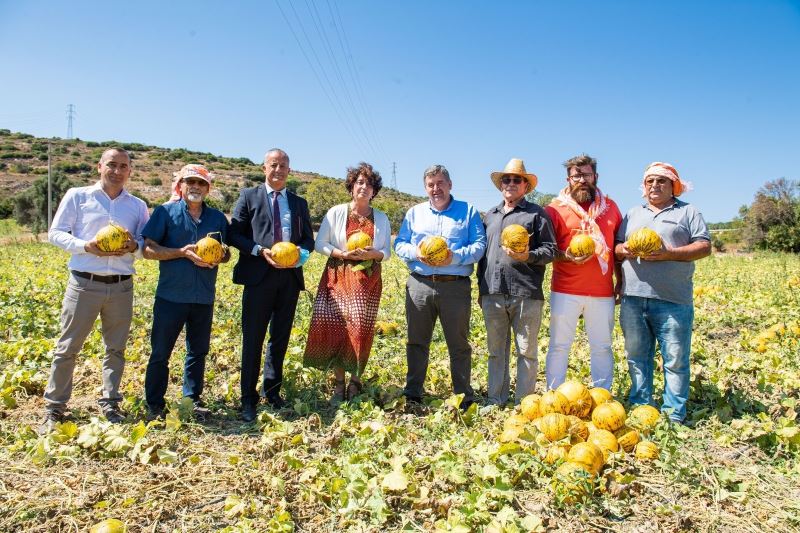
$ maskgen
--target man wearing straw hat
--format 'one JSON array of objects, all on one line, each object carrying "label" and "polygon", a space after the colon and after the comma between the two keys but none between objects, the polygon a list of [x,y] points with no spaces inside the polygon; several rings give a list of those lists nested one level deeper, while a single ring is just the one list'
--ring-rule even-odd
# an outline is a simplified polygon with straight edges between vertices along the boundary
[{"label": "man wearing straw hat", "polygon": [[[632,384],[629,398],[632,405],[652,403],[655,347],[658,341],[663,360],[664,386],[662,409],[673,421],[682,422],[685,418],[689,390],[691,337],[694,313],[692,280],[695,261],[711,254],[710,235],[701,213],[693,206],[678,199],[681,194],[691,189],[691,184],[680,179],[676,168],[666,163],[654,162],[645,169],[643,180],[644,204],[631,208],[625,216],[617,234],[616,257],[622,261],[623,283],[620,313],[620,322],[625,339],[625,349]],[[652,229],[661,237],[662,248],[637,260],[627,247],[627,240],[633,232],[644,227]]]},{"label": "man wearing straw hat", "polygon": [[[583,316],[586,333],[589,342],[592,385],[610,390],[612,385],[614,362],[612,347],[612,334],[614,323],[615,289],[612,275],[616,272],[619,282],[619,273],[614,261],[614,237],[621,222],[621,214],[616,204],[597,187],[598,180],[597,161],[584,153],[563,163],[567,170],[566,185],[546,209],[551,218],[556,236],[559,253],[554,262],[551,289],[550,341],[546,362],[547,388],[556,388],[566,380],[569,352],[573,342],[579,317]],[[571,239],[578,233],[589,235],[594,242],[594,252],[577,258],[568,250]]]},{"label": "man wearing straw hat", "polygon": [[[517,355],[517,372],[515,394],[515,403],[519,404],[525,396],[534,392],[538,371],[537,341],[544,300],[542,285],[545,273],[545,265],[553,261],[556,254],[556,243],[551,221],[542,207],[525,199],[525,195],[533,190],[537,183],[537,176],[527,172],[521,159],[511,159],[502,171],[490,174],[494,185],[500,190],[502,202],[488,211],[484,217],[487,239],[486,253],[478,265],[480,300],[486,326],[489,357],[488,366],[488,404],[502,406],[508,401],[510,385],[509,363],[512,332]],[[525,250],[517,252],[502,245],[501,236],[503,229],[513,224],[521,225],[529,235]]]},{"label": "man wearing straw hat", "polygon": [[[159,278],[153,308],[153,324],[151,334],[151,353],[145,375],[145,393],[149,419],[162,418],[165,410],[165,398],[169,377],[168,362],[180,332],[186,328],[186,353],[183,377],[183,396],[192,400],[196,417],[202,419],[210,413],[202,401],[205,361],[209,349],[217,273],[217,263],[207,263],[196,254],[196,243],[208,235],[223,243],[227,235],[228,223],[223,213],[207,205],[204,201],[210,191],[213,175],[201,164],[187,164],[176,175],[179,182],[179,199],[157,207],[141,233],[145,239],[144,258],[159,260]],[[231,255],[224,245],[225,254],[220,262],[227,262]]]}]

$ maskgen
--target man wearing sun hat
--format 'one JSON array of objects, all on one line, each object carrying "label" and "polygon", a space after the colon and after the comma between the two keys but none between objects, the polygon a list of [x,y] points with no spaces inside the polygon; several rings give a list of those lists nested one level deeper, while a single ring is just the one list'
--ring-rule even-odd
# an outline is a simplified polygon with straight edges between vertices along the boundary
[{"label": "man wearing sun hat", "polygon": [[[546,362],[547,388],[556,388],[565,381],[568,365],[568,358],[580,316],[582,316],[589,344],[591,380],[594,386],[612,389],[614,358],[612,350],[612,334],[614,325],[615,291],[613,275],[619,273],[613,255],[614,238],[622,217],[616,204],[598,188],[597,161],[585,153],[565,161],[567,185],[546,208],[554,227],[559,253],[553,264],[550,304],[550,339]],[[568,250],[571,239],[580,232],[589,235],[595,243],[594,252],[577,258]]]},{"label": "man wearing sun hat", "polygon": [[[616,238],[615,254],[622,262],[623,279],[620,321],[625,339],[625,349],[632,383],[629,398],[632,405],[652,403],[655,347],[658,341],[663,360],[664,386],[662,409],[673,421],[682,422],[686,416],[686,405],[689,393],[691,337],[694,313],[692,280],[695,261],[711,254],[710,234],[701,214],[694,206],[678,199],[681,194],[691,189],[691,184],[682,180],[673,165],[655,161],[645,169],[642,186],[645,203],[630,209],[623,219]],[[644,227],[652,229],[661,237],[662,249],[637,259],[627,248],[627,240],[633,232]]]},{"label": "man wearing sun hat", "polygon": [[[488,405],[504,405],[509,399],[510,380],[509,365],[512,337],[517,355],[517,370],[515,394],[515,403],[519,403],[525,396],[534,392],[538,370],[537,340],[544,301],[542,285],[546,265],[554,260],[557,249],[552,225],[544,208],[524,198],[537,186],[537,176],[527,172],[522,159],[511,159],[502,171],[491,173],[491,180],[500,191],[502,202],[488,211],[484,218],[487,240],[486,252],[478,266],[478,278],[481,304],[487,332],[488,364]],[[529,235],[526,249],[517,253],[501,244],[502,229],[513,224],[521,225]]]},{"label": "man wearing sun hat", "polygon": [[[175,174],[179,184],[179,198],[156,208],[141,234],[145,239],[144,258],[159,260],[159,278],[153,308],[153,323],[151,335],[151,353],[145,376],[145,393],[149,419],[163,417],[165,406],[165,395],[169,379],[168,362],[180,332],[186,328],[186,354],[183,379],[183,396],[193,400],[195,414],[199,419],[210,414],[201,399],[203,390],[205,359],[209,349],[218,265],[207,263],[196,254],[196,242],[210,234],[222,243],[227,238],[228,222],[223,213],[207,205],[204,200],[210,192],[213,176],[203,165],[188,163]],[[231,256],[225,246],[225,254],[221,262],[227,262]]]}]

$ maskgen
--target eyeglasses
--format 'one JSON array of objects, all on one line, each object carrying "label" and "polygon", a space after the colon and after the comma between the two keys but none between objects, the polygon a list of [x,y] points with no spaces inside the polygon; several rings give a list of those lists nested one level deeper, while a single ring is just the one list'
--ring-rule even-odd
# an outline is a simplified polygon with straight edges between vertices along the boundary
[{"label": "eyeglasses", "polygon": [[524,178],[516,176],[510,177],[512,176],[506,176],[502,177],[501,182],[504,185],[508,185],[512,183],[518,185],[524,182]]},{"label": "eyeglasses", "polygon": [[200,179],[188,178],[189,179],[184,179],[181,181],[189,186],[203,186],[207,184],[207,182],[205,181]]},{"label": "eyeglasses", "polygon": [[576,183],[582,181],[587,182],[596,175],[593,173],[588,173],[586,174],[579,174],[573,175],[568,177],[571,182]]}]

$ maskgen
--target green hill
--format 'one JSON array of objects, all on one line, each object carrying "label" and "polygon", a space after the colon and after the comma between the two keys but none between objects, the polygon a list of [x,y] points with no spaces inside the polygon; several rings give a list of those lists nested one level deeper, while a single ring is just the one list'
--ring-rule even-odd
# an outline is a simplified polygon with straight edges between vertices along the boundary
[{"label": "green hill", "polygon": [[[199,163],[208,167],[216,176],[211,193],[212,203],[226,212],[230,212],[242,188],[252,186],[263,181],[264,177],[260,164],[244,157],[228,157],[181,148],[171,149],[137,143],[112,141],[95,142],[78,139],[40,138],[29,134],[12,132],[7,129],[0,129],[0,218],[12,217],[14,197],[28,191],[36,180],[47,175],[48,143],[51,143],[53,172],[66,176],[73,185],[87,185],[97,180],[96,165],[102,152],[108,147],[119,146],[129,151],[133,159],[134,171],[129,186],[130,191],[143,199],[151,206],[159,205],[169,197],[172,174],[187,163]],[[306,171],[292,171],[287,186],[308,199],[314,222],[318,224],[329,207],[349,199],[342,180]],[[374,202],[375,206],[385,211],[392,222],[393,228],[397,229],[406,210],[424,199],[384,187]]]}]

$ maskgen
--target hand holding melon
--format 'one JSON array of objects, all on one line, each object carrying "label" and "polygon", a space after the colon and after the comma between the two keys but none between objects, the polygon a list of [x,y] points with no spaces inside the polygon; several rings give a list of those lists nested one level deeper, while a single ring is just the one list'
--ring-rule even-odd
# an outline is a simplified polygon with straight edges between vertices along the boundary
[{"label": "hand holding melon", "polygon": [[263,249],[262,252],[264,258],[275,268],[295,268],[300,260],[300,250],[294,243],[283,241],[274,244],[271,249]]},{"label": "hand holding melon", "polygon": [[100,229],[92,240],[86,243],[84,250],[89,253],[100,256],[120,256],[135,251],[137,246],[129,232],[119,224],[111,221],[108,225]]},{"label": "hand holding melon", "polygon": [[418,256],[421,261],[431,266],[448,266],[452,261],[452,251],[448,248],[446,240],[440,236],[428,236],[419,243],[418,248]]},{"label": "hand holding melon", "polygon": [[590,235],[583,233],[577,233],[572,237],[568,246],[564,253],[567,259],[577,264],[581,264],[591,259],[595,251],[595,243],[593,239]]}]

